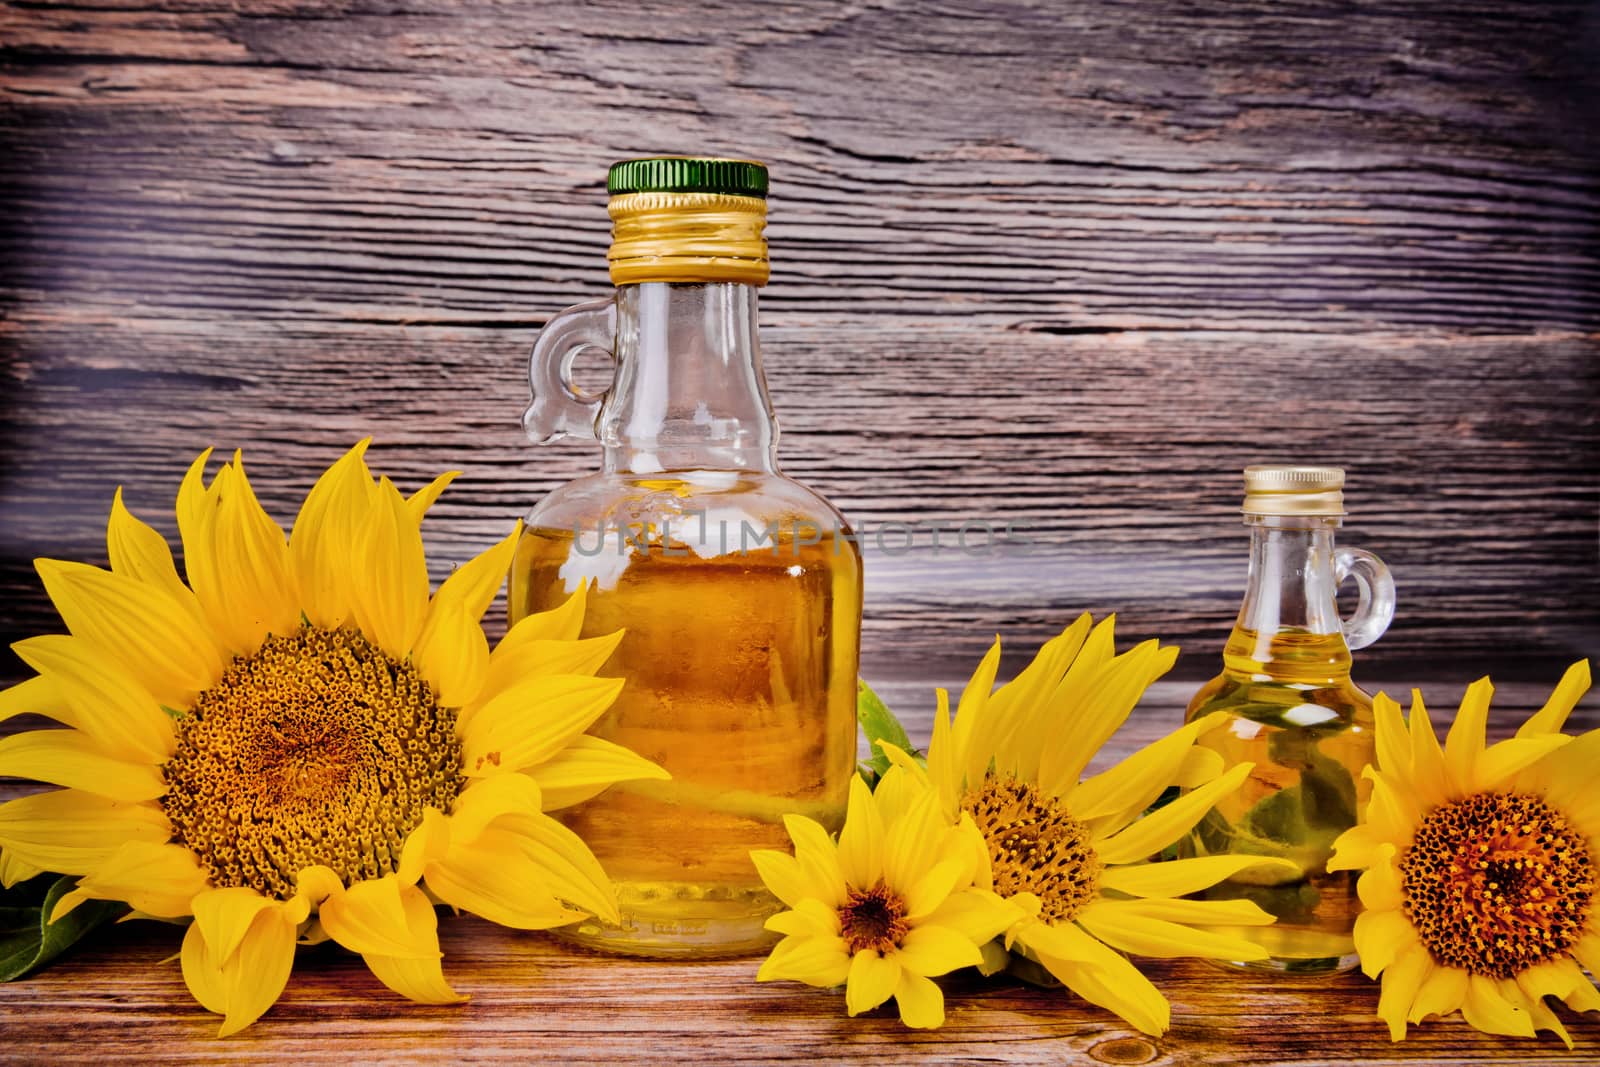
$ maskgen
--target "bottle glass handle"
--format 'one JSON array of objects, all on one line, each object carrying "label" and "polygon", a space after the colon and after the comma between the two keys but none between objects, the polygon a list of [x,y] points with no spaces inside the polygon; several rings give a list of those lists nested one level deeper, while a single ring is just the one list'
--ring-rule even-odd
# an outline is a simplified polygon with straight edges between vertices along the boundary
[{"label": "bottle glass handle", "polygon": [[1386,631],[1392,620],[1395,608],[1395,585],[1389,569],[1374,553],[1354,548],[1339,548],[1334,553],[1335,578],[1340,585],[1348,577],[1356,581],[1359,592],[1358,605],[1353,615],[1342,622],[1341,626],[1348,647],[1352,650],[1366,647],[1377,641]]},{"label": "bottle glass handle", "polygon": [[594,439],[596,422],[607,391],[592,394],[576,385],[570,376],[576,357],[588,350],[597,350],[614,359],[616,316],[614,296],[570,307],[551,318],[538,335],[530,358],[529,375],[532,400],[523,417],[524,432],[537,444],[548,444],[564,436]]}]

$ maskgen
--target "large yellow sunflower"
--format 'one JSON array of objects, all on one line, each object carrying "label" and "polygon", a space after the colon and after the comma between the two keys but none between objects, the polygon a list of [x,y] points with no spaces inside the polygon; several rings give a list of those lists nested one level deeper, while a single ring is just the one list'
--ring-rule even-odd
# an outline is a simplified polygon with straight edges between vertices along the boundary
[{"label": "large yellow sunflower", "polygon": [[1382,693],[1375,699],[1377,764],[1366,773],[1374,785],[1360,824],[1336,840],[1329,870],[1363,870],[1357,888],[1365,910],[1357,919],[1353,937],[1366,975],[1383,977],[1378,1012],[1396,1042],[1404,1038],[1407,1024],[1460,1009],[1469,1025],[1490,1033],[1532,1037],[1539,1028],[1555,1031],[1571,1048],[1572,1039],[1543,998],[1555,996],[1577,1011],[1600,1010],[1600,995],[1582,970],[1600,975],[1600,795],[1593,781],[1600,762],[1600,729],[1574,737],[1560,731],[1591,679],[1585,660],[1570,668],[1548,702],[1522,725],[1515,737],[1485,748],[1485,733],[1492,688],[1486,677],[1469,687],[1442,748],[1419,693],[1414,692],[1408,723],[1396,702]]},{"label": "large yellow sunflower", "polygon": [[[998,639],[963,690],[952,725],[946,692],[941,689],[925,773],[909,755],[885,744],[895,764],[927,778],[948,820],[970,817],[981,832],[992,866],[994,891],[1007,900],[1037,898],[1040,906],[1007,932],[1007,946],[1040,965],[1068,988],[1150,1034],[1162,1034],[1170,1023],[1170,1004],[1123,954],[1245,960],[1266,958],[1265,950],[1249,941],[1190,926],[1269,925],[1271,916],[1252,902],[1175,900],[1257,865],[1281,865],[1284,861],[1247,856],[1206,857],[1154,863],[1146,861],[1183,836],[1222,797],[1238,787],[1252,767],[1244,763],[1224,773],[1217,754],[1194,745],[1195,739],[1226,721],[1220,714],[1186,725],[1095,776],[1079,780],[1096,753],[1125,720],[1149,684],[1169,669],[1178,650],[1149,641],[1117,656],[1111,617],[1094,627],[1086,614],[1048,643],[1013,681],[992,692],[1001,650]],[[1172,784],[1191,790],[1146,816],[1151,804]]]},{"label": "large yellow sunflower", "polygon": [[38,675],[0,694],[0,720],[25,712],[44,714],[68,728],[24,732],[0,742],[0,772],[65,787],[0,804],[0,879],[8,885],[45,871],[82,876],[53,919],[89,898],[127,902],[139,915],[192,919],[181,952],[183,976],[199,1003],[223,1016],[223,1036],[249,1025],[273,1004],[288,981],[296,943],[330,938],[361,955],[385,986],[425,1004],[460,1001],[442,974],[434,908],[436,900],[518,929],[553,928],[590,913],[617,922],[612,887],[583,841],[543,812],[588,798],[617,780],[667,776],[653,763],[582,732],[611,704],[622,682],[592,677],[621,635],[579,640],[584,597],[518,623],[491,653],[480,622],[508,570],[519,531],[459,568],[431,594],[419,524],[454,474],[446,474],[408,498],[365,466],[365,440],[332,466],[309,492],[288,539],[257,502],[238,453],[205,485],[206,452],[191,467],[176,498],[188,582],[180,579],[165,540],[114,500],[108,527],[109,570],[43,558],[35,565],[71,636],[41,636],[13,646]]}]

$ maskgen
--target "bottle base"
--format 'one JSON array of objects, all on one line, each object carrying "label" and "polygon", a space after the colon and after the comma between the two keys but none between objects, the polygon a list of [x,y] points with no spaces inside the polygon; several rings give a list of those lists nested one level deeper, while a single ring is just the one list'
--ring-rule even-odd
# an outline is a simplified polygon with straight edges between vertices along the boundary
[{"label": "bottle base", "polygon": [[763,928],[766,919],[783,908],[781,903],[762,887],[697,885],[690,883],[620,883],[616,884],[622,924],[613,925],[590,919],[551,932],[558,940],[602,953],[656,959],[711,959],[744,957],[764,954],[781,936]]},{"label": "bottle base", "polygon": [[1208,962],[1222,970],[1285,975],[1322,975],[1331,976],[1351,971],[1359,965],[1358,954],[1351,953],[1339,956],[1292,958],[1274,957],[1262,960],[1240,961],[1229,961],[1213,960]]}]

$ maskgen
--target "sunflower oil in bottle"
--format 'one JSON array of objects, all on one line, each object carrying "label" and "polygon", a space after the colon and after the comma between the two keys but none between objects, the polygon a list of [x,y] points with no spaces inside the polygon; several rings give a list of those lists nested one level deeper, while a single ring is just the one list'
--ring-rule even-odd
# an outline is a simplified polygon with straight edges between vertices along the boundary
[{"label": "sunflower oil in bottle", "polygon": [[[1272,926],[1228,930],[1265,947],[1271,959],[1237,964],[1252,969],[1314,973],[1343,971],[1357,964],[1352,932],[1359,906],[1353,872],[1327,872],[1334,839],[1354,824],[1368,785],[1360,775],[1375,753],[1372,699],[1351,681],[1351,649],[1365,647],[1383,634],[1394,614],[1394,585],[1387,569],[1371,552],[1333,546],[1343,512],[1343,471],[1336,468],[1261,466],[1246,469],[1245,523],[1251,530],[1250,571],[1243,606],[1223,652],[1223,671],[1199,690],[1188,706],[1188,722],[1223,711],[1230,719],[1198,742],[1220,754],[1227,767],[1250,761],[1254,768],[1239,790],[1216,805],[1182,844],[1185,856],[1244,854],[1292,860],[1300,873],[1274,866],[1254,867],[1198,895],[1207,899],[1250,899],[1277,918]],[[1361,603],[1352,619],[1341,622],[1334,594],[1347,575],[1358,582]]]},{"label": "sunflower oil in bottle", "polygon": [[[618,783],[597,797],[556,813],[590,845],[617,889],[624,923],[618,928],[590,920],[560,935],[597,950],[658,957],[713,957],[758,952],[776,940],[762,925],[781,905],[764,888],[748,855],[753,848],[788,848],[782,815],[803,812],[833,831],[841,827],[855,758],[855,696],[862,589],[861,557],[849,526],[823,498],[779,473],[775,461],[776,427],[766,392],[756,325],[757,287],[767,279],[764,166],[746,161],[667,158],[621,162],[609,173],[614,298],[562,312],[541,333],[530,365],[534,399],[523,423],[541,443],[564,434],[597,437],[604,449],[603,470],[557,488],[530,512],[511,574],[510,621],[555,607],[581,588],[587,600],[582,637],[626,631],[602,673],[627,679],[618,700],[589,732],[659,763],[672,778]],[[610,389],[599,397],[584,394],[569,380],[573,355],[587,346],[611,352],[618,366]]]}]

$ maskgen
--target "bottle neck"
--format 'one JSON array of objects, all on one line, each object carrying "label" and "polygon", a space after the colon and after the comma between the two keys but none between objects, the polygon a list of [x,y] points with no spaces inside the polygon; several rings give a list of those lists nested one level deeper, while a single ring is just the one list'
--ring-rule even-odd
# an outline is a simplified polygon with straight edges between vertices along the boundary
[{"label": "bottle neck", "polygon": [[1337,582],[1334,564],[1334,538],[1340,519],[1330,516],[1245,516],[1251,531],[1251,549],[1246,594],[1224,656],[1229,671],[1253,677],[1316,684],[1349,679],[1351,659],[1342,631],[1336,598]]},{"label": "bottle neck", "polygon": [[757,328],[757,287],[735,282],[674,283],[646,282],[617,288],[616,376],[600,413],[597,429],[607,471],[640,474],[695,470],[740,470],[774,472],[777,429],[764,377]]}]

